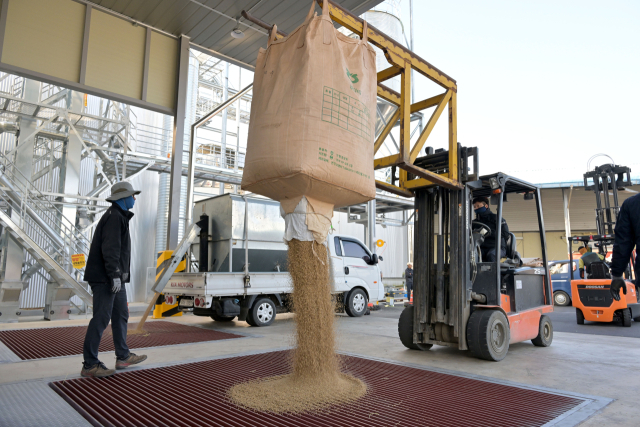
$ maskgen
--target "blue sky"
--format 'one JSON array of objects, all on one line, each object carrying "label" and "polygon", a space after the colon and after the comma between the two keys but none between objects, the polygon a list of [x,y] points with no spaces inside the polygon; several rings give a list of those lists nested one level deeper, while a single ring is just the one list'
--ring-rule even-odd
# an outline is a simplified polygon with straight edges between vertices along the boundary
[{"label": "blue sky", "polygon": [[[634,177],[640,177],[640,21],[640,1],[449,1],[414,0],[414,50],[423,58],[456,79],[458,86],[458,138],[464,145],[480,147],[481,174],[500,170],[537,183],[581,180],[590,156],[602,152],[612,156],[616,163],[632,167]],[[416,82],[416,98],[421,99],[443,92],[440,88],[421,76]],[[429,141],[436,147],[445,146],[447,139],[446,123],[442,118]],[[401,0],[403,21],[408,24],[409,0]],[[594,163],[606,163],[606,159]]]}]

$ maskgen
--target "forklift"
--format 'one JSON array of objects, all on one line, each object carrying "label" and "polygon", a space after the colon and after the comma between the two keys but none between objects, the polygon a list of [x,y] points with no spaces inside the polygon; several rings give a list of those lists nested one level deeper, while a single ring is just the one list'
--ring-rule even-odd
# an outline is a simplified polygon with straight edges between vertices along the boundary
[{"label": "forklift", "polygon": [[[478,176],[478,148],[459,147],[457,151],[461,189],[454,189],[437,186],[419,188],[415,191],[413,304],[406,306],[400,317],[398,326],[399,338],[405,347],[416,350],[428,350],[434,345],[448,346],[470,351],[476,358],[500,362],[507,354],[510,344],[530,340],[537,346],[546,347],[552,344],[553,324],[546,314],[553,311],[552,291],[546,253],[546,241],[539,187],[503,173]],[[530,202],[537,215],[543,264],[538,267],[523,267],[521,258],[516,249],[516,238],[512,232],[506,238],[506,259],[498,259],[494,262],[483,262],[480,246],[491,230],[482,223],[473,220],[472,199],[479,196],[490,198],[492,206],[497,206],[498,225],[502,222],[504,203],[511,197],[521,197]],[[415,165],[435,173],[447,173],[447,163],[440,160],[450,154],[444,150],[435,153],[427,147],[427,156],[416,158]],[[501,226],[496,227],[496,253],[501,254]],[[474,174],[470,174],[470,165],[474,166]]]},{"label": "forklift", "polygon": [[[630,266],[635,265],[635,256],[633,253],[624,275],[626,280],[626,294],[621,293],[620,301],[615,301],[610,293],[611,277],[608,266],[605,261],[594,261],[585,267],[581,280],[571,280],[571,296],[576,312],[576,320],[578,325],[584,325],[585,320],[596,322],[617,322],[626,327],[630,327],[632,318],[640,322],[640,306],[633,281],[635,273]],[[630,168],[612,164],[598,166],[583,175],[585,191],[593,191],[596,197],[596,216],[597,234],[588,236],[572,236],[569,240],[569,250],[572,266],[573,264],[573,244],[594,245],[601,256],[606,257],[615,240],[615,224],[619,211],[618,191],[631,185]]]}]

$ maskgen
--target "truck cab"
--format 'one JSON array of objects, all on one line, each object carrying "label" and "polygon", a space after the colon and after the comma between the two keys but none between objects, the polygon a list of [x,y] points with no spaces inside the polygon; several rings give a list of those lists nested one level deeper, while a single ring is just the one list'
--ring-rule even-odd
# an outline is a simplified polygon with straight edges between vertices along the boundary
[{"label": "truck cab", "polygon": [[[204,226],[198,240],[191,248],[195,261],[192,272],[174,273],[164,289],[162,299],[170,305],[177,304],[178,310],[201,316],[210,316],[214,321],[227,322],[236,319],[246,321],[252,326],[268,326],[274,321],[276,314],[289,311],[289,298],[292,291],[292,282],[287,269],[287,248],[282,239],[284,232],[284,221],[280,215],[279,202],[262,198],[226,194],[197,202],[195,212],[201,212],[200,223]],[[371,252],[363,242],[353,236],[330,234],[326,241],[334,280],[333,291],[338,306],[351,317],[358,317],[366,314],[369,301],[379,301],[384,299],[384,289],[379,263],[383,259]]]}]

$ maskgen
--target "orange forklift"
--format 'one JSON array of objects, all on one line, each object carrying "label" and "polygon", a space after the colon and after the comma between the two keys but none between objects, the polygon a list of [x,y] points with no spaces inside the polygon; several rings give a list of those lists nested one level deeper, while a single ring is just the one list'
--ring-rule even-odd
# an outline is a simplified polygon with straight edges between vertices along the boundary
[{"label": "orange forklift", "polygon": [[[458,150],[462,157],[458,162],[462,167],[459,175],[464,186],[460,190],[434,186],[420,189],[415,192],[413,303],[406,306],[399,319],[398,330],[401,343],[409,349],[428,350],[434,345],[448,346],[470,351],[476,357],[492,361],[501,361],[507,354],[510,344],[530,340],[537,346],[547,347],[553,342],[553,324],[546,314],[553,311],[552,291],[546,253],[546,242],[539,187],[502,173],[479,177],[477,173],[477,149],[463,147]],[[484,263],[480,247],[491,231],[486,225],[473,220],[473,197],[488,197],[496,208],[497,224],[502,222],[504,204],[509,197],[522,197],[530,203],[537,216],[543,263],[537,267],[523,267],[521,258],[516,249],[516,238],[512,232],[506,238],[506,258]],[[436,173],[447,173],[447,151],[440,151],[415,160],[418,166]],[[501,227],[497,225],[495,233],[496,253],[501,254]],[[469,154],[475,155],[473,175],[469,173]]]},{"label": "orange forklift", "polygon": [[[581,274],[581,280],[571,280],[572,301],[576,311],[577,324],[583,325],[585,320],[595,322],[617,322],[626,327],[630,327],[632,318],[640,322],[640,306],[636,292],[636,288],[633,283],[634,273],[630,267],[636,263],[632,256],[625,272],[626,286],[626,294],[621,293],[619,301],[614,300],[610,292],[611,278],[608,266],[605,261],[597,261],[589,263]],[[598,234],[589,236],[574,236],[569,239],[570,248],[571,266],[573,261],[573,244],[593,245],[597,248],[599,255],[606,256],[609,247],[613,245],[615,238],[614,232],[616,219],[619,212],[618,191],[631,184],[630,173],[630,168],[611,164],[606,164],[584,174],[584,186],[587,191],[594,191],[596,198],[596,220]]]}]

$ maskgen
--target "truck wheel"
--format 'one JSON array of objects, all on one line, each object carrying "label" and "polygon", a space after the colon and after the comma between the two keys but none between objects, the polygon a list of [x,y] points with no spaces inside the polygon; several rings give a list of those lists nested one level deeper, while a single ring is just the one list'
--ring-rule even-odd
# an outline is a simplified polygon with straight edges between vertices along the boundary
[{"label": "truck wheel", "polygon": [[470,316],[467,326],[467,336],[468,346],[474,356],[481,359],[492,361],[501,361],[506,355],[509,348],[510,332],[508,320],[502,312],[497,310],[477,309]]},{"label": "truck wheel", "polygon": [[253,306],[246,321],[252,326],[256,326],[259,327],[271,325],[275,319],[276,315],[276,309],[275,305],[271,299],[267,298],[261,298],[256,301]]},{"label": "truck wheel", "polygon": [[229,322],[235,319],[236,316],[226,316],[220,315],[217,313],[215,313],[210,316],[212,320],[220,322]]},{"label": "truck wheel", "polygon": [[366,294],[362,289],[354,289],[349,293],[345,307],[345,312],[351,317],[360,317],[364,315],[367,310],[368,302]]},{"label": "truck wheel", "polygon": [[622,310],[622,325],[625,327],[630,327],[631,325],[631,310],[628,308]]},{"label": "truck wheel", "polygon": [[410,305],[405,308],[402,312],[399,318],[398,325],[398,334],[401,342],[406,348],[415,350],[419,350],[419,347],[413,341],[413,336],[414,306]]},{"label": "truck wheel", "polygon": [[580,325],[584,325],[585,320],[584,316],[582,312],[579,308],[576,308],[576,314],[577,324]]},{"label": "truck wheel", "polygon": [[531,340],[535,346],[544,347],[548,347],[551,345],[553,338],[553,328],[551,320],[548,316],[544,315],[540,318],[539,333],[537,337]]},{"label": "truck wheel", "polygon": [[554,304],[558,306],[567,306],[571,304],[571,300],[569,296],[566,292],[562,291],[558,291],[554,292]]}]

